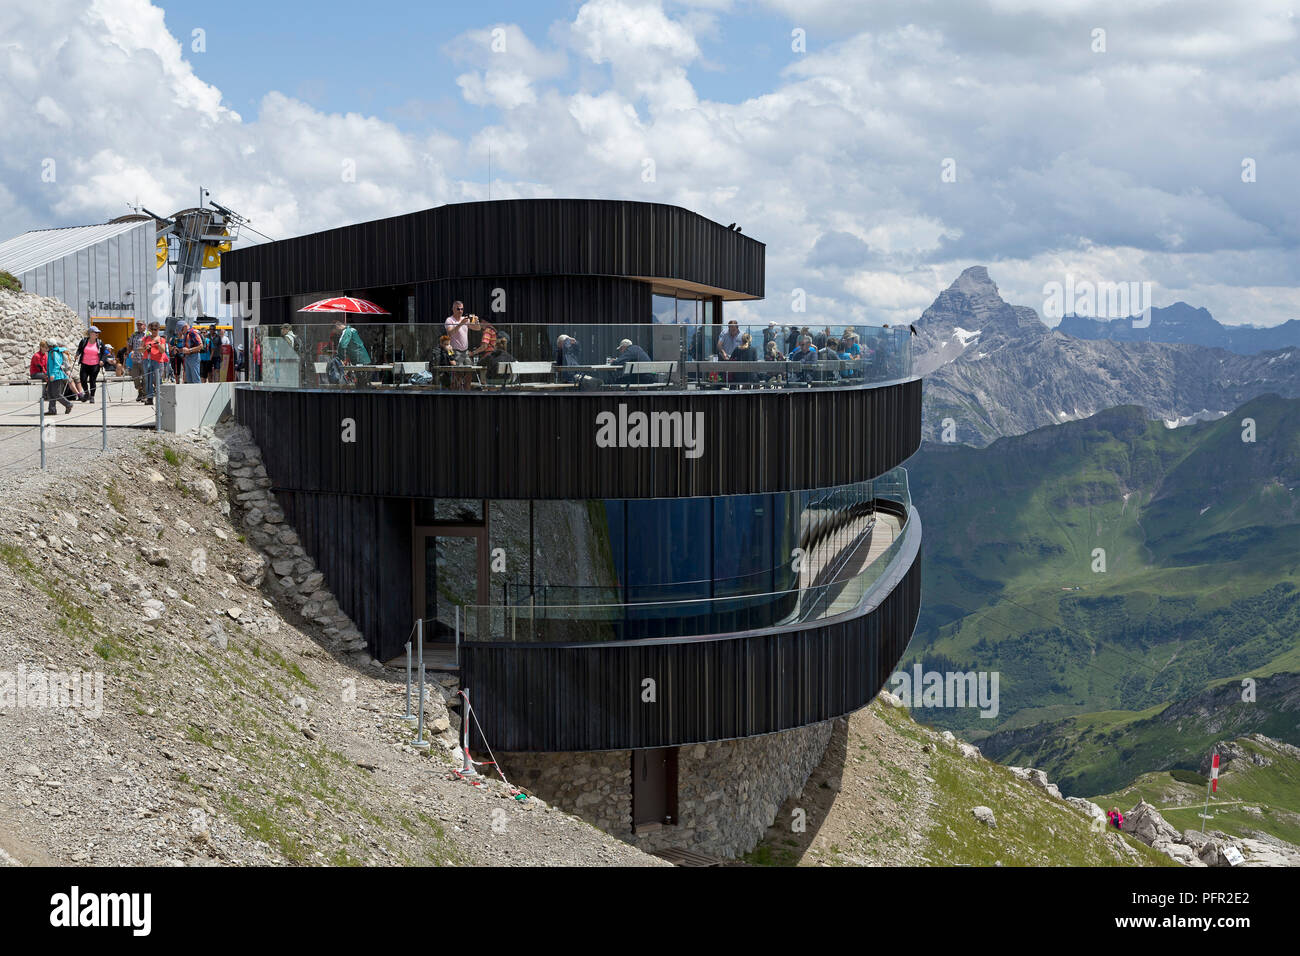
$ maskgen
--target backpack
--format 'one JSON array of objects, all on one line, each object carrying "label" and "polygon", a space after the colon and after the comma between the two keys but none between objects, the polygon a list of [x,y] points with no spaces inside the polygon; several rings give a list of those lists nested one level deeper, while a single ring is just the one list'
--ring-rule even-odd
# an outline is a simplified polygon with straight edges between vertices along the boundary
[{"label": "backpack", "polygon": [[327,379],[330,384],[338,384],[342,382],[344,373],[344,364],[341,358],[337,355],[333,356],[327,365],[326,372]]}]

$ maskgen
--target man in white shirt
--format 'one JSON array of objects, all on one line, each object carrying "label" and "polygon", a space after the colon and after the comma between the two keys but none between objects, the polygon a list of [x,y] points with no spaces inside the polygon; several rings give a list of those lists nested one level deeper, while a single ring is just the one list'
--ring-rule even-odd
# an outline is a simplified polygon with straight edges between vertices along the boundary
[{"label": "man in white shirt", "polygon": [[457,366],[467,366],[471,364],[469,357],[469,342],[468,329],[479,329],[479,318],[475,315],[464,315],[464,306],[462,301],[458,300],[453,303],[451,316],[447,317],[444,323],[446,331],[450,338],[450,343],[455,355]]}]

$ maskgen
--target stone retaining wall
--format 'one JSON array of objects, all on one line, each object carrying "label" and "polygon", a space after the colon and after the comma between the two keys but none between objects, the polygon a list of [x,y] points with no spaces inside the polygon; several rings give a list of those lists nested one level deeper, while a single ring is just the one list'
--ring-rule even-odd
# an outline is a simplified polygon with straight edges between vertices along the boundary
[{"label": "stone retaining wall", "polygon": [[41,340],[57,339],[63,344],[67,356],[75,361],[75,348],[85,333],[85,323],[74,311],[58,300],[24,292],[15,293],[8,290],[0,290],[0,382],[27,380],[30,361]]},{"label": "stone retaining wall", "polygon": [[714,856],[734,858],[752,850],[772,823],[785,800],[799,792],[823,756],[831,736],[833,722],[828,721],[800,729],[748,738],[684,746],[678,752],[678,823],[635,835],[632,830],[632,752],[627,750],[592,753],[510,753],[497,755],[511,782],[525,787],[537,796],[648,852],[672,848],[688,849]]}]

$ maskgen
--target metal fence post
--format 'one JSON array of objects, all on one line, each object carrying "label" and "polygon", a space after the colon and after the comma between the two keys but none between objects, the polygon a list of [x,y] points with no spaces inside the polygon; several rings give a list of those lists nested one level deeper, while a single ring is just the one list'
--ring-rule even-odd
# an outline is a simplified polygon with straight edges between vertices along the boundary
[{"label": "metal fence post", "polygon": [[151,372],[153,379],[153,396],[155,411],[155,432],[161,432],[161,371],[156,367],[159,363],[154,362],[150,358]]},{"label": "metal fence post", "polygon": [[412,667],[412,643],[408,640],[405,645],[406,659],[406,704],[405,711],[401,719],[410,724],[417,719],[411,711]]},{"label": "metal fence post", "polygon": [[472,707],[470,701],[470,694],[468,688],[463,688],[460,692],[464,700],[462,719],[462,774],[466,776],[477,775],[470,753],[469,744],[469,726],[472,719]]},{"label": "metal fence post", "polygon": [[418,641],[419,691],[417,727],[417,737],[411,744],[418,749],[426,749],[431,745],[423,739],[423,733],[425,702],[425,669],[423,652],[424,648],[424,634],[423,619],[420,619],[417,625]]},{"label": "metal fence post", "polygon": [[102,408],[102,444],[101,451],[107,451],[107,418],[108,396],[108,381],[106,376],[105,381],[101,389],[103,400],[101,404]]},{"label": "metal fence post", "polygon": [[48,391],[48,383],[45,383],[38,405],[39,409],[39,424],[40,466],[43,471],[46,467],[46,450],[44,424],[45,412],[45,398]]}]

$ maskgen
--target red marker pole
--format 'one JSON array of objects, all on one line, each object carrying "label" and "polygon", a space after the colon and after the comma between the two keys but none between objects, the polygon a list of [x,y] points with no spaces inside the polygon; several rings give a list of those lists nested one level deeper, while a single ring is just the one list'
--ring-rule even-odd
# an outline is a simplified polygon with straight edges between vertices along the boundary
[{"label": "red marker pole", "polygon": [[1209,818],[1208,809],[1209,798],[1212,792],[1217,793],[1217,783],[1220,765],[1220,756],[1217,752],[1212,755],[1212,767],[1211,776],[1207,784],[1207,792],[1205,810],[1201,815],[1202,819],[1202,833],[1204,833],[1205,827],[1205,821]]}]

